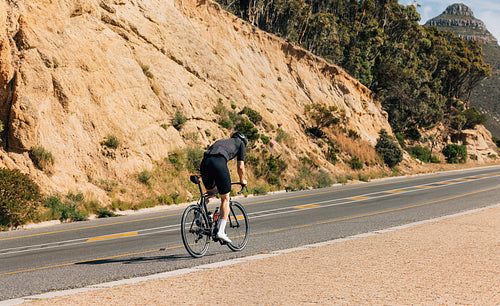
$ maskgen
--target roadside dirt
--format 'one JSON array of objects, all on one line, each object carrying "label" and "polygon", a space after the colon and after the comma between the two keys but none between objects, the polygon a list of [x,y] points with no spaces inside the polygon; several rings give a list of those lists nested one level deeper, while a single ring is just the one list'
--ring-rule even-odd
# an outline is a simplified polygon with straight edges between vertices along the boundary
[{"label": "roadside dirt", "polygon": [[284,304],[397,305],[422,304],[429,305],[500,305],[500,206],[471,214],[424,224],[400,230],[289,253],[273,257],[144,282],[33,302],[32,305],[162,305],[185,304],[262,304],[267,305]]}]

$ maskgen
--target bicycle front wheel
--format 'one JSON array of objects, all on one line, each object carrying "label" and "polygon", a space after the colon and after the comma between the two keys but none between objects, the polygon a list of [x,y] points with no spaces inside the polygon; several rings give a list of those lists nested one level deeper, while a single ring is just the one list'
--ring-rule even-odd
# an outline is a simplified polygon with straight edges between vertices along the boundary
[{"label": "bicycle front wheel", "polygon": [[198,205],[191,205],[186,208],[181,219],[181,233],[183,242],[186,249],[190,255],[196,258],[202,257],[208,250],[210,239],[210,229],[208,225],[208,221],[200,209]]},{"label": "bicycle front wheel", "polygon": [[230,202],[230,211],[226,227],[226,233],[230,238],[232,242],[228,243],[228,247],[233,251],[241,251],[246,245],[248,241],[249,229],[249,225],[247,213],[241,204],[237,202]]}]

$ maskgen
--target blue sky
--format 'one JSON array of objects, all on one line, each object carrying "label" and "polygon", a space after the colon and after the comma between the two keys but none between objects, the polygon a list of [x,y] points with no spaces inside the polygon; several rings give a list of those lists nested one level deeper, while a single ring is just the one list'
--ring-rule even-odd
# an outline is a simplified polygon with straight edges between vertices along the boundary
[{"label": "blue sky", "polygon": [[485,23],[487,28],[493,35],[496,39],[500,41],[500,0],[423,0],[399,0],[399,3],[403,5],[408,5],[412,4],[416,6],[417,3],[421,6],[416,8],[421,17],[421,24],[423,24],[430,19],[439,15],[450,5],[456,3],[462,3],[471,8],[476,18],[481,20]]}]

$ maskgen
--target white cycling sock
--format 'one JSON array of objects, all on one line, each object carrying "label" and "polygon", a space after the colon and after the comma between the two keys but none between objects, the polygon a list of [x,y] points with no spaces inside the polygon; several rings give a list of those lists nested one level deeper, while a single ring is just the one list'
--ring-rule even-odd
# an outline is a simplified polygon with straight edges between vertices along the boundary
[{"label": "white cycling sock", "polygon": [[218,232],[218,233],[222,234],[225,233],[225,229],[227,221],[228,220],[220,219],[219,227]]}]

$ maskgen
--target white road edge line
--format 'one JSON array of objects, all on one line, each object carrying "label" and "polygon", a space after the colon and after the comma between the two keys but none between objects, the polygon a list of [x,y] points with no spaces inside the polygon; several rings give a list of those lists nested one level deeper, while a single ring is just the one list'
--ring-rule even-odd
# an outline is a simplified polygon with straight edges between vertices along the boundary
[{"label": "white road edge line", "polygon": [[448,219],[471,214],[496,207],[500,207],[500,203],[488,206],[431,219],[411,223],[380,230],[355,235],[323,242],[306,245],[298,247],[249,256],[242,258],[238,258],[215,263],[201,265],[196,267],[187,268],[166,272],[146,276],[127,279],[92,285],[81,288],[71,289],[40,294],[12,299],[8,300],[0,301],[0,306],[6,306],[17,305],[31,301],[69,295],[101,289],[111,288],[116,286],[128,284],[133,284],[149,280],[165,278],[173,276],[182,275],[198,271],[232,265],[239,263],[277,256],[279,255],[307,249],[324,246],[376,235],[396,231],[424,224]]}]

